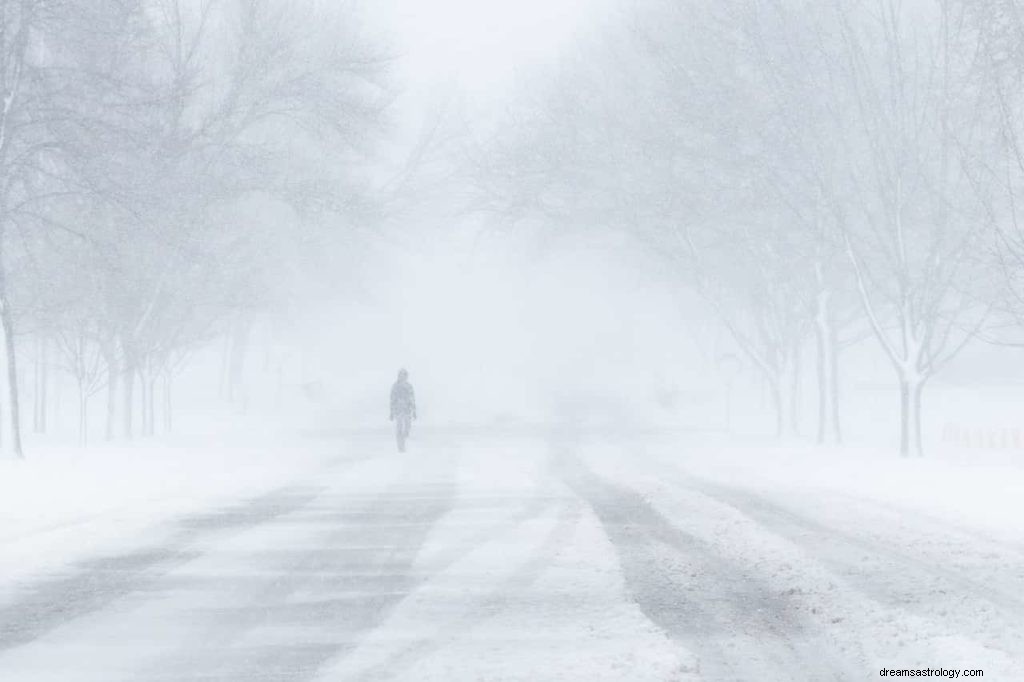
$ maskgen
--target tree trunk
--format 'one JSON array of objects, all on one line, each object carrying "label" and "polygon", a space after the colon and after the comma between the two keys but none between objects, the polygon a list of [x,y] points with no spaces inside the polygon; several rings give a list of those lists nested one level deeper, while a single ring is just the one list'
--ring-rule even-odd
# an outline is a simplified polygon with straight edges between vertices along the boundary
[{"label": "tree trunk", "polygon": [[911,420],[910,409],[910,386],[908,382],[901,378],[900,381],[900,454],[905,457],[909,455],[910,447],[910,426]]},{"label": "tree trunk", "polygon": [[36,336],[36,346],[33,367],[33,433],[41,433],[40,426],[40,406],[42,359],[42,340],[40,336]]},{"label": "tree trunk", "polygon": [[149,436],[151,431],[151,421],[149,412],[150,400],[149,391],[150,385],[145,372],[140,369],[138,373],[139,385],[139,401],[141,421],[140,426],[140,434],[143,438]]},{"label": "tree trunk", "polygon": [[50,413],[50,420],[54,430],[59,431],[62,425],[62,414],[63,388],[60,373],[57,373],[51,386],[52,402],[52,409]]},{"label": "tree trunk", "polygon": [[841,442],[841,434],[839,418],[838,365],[838,341],[830,303],[831,297],[830,292],[821,292],[817,297],[816,303],[815,326],[816,364],[818,391],[817,444],[822,445],[831,441],[837,443]]},{"label": "tree trunk", "polygon": [[156,416],[155,407],[156,403],[155,398],[157,378],[154,373],[149,379],[149,384],[147,392],[149,418],[148,420],[149,424],[148,435],[155,436],[156,432],[155,424],[156,420]]},{"label": "tree trunk", "polygon": [[800,435],[800,419],[801,361],[799,348],[795,348],[792,354],[792,364],[790,370],[790,385],[789,424],[790,432],[795,435]]},{"label": "tree trunk", "polygon": [[39,405],[39,416],[38,433],[46,433],[48,426],[48,400],[49,370],[49,345],[48,340],[44,337],[41,342],[41,350],[42,360],[40,364]]},{"label": "tree trunk", "polygon": [[172,412],[173,405],[172,402],[172,378],[169,371],[164,377],[163,388],[163,406],[164,428],[166,433],[170,433],[173,425]]},{"label": "tree trunk", "polygon": [[123,404],[123,428],[125,438],[130,440],[133,436],[134,387],[135,381],[135,369],[132,365],[131,359],[126,357],[124,363],[122,375],[124,377]]},{"label": "tree trunk", "polygon": [[145,438],[148,434],[148,424],[147,397],[146,393],[147,389],[147,383],[140,371],[139,380],[139,401],[140,413],[139,436]]},{"label": "tree trunk", "polygon": [[107,370],[107,395],[105,439],[109,441],[113,440],[115,436],[116,406],[117,389],[119,373],[117,363],[115,351],[110,350],[106,356]]},{"label": "tree trunk", "polygon": [[769,389],[775,413],[776,429],[776,437],[781,438],[784,436],[787,422],[786,419],[786,401],[783,395],[782,378],[779,376],[769,377]]},{"label": "tree trunk", "polygon": [[915,454],[923,457],[921,418],[921,398],[924,381],[900,377],[900,455],[906,457]]},{"label": "tree trunk", "polygon": [[139,382],[141,417],[141,434],[144,438],[150,435],[149,397],[149,386],[148,381],[144,373],[140,372],[139,377]]},{"label": "tree trunk", "polygon": [[828,438],[830,429],[831,401],[832,394],[831,390],[827,342],[824,331],[818,324],[815,331],[816,365],[818,392],[818,409],[816,439],[817,445],[824,445]]},{"label": "tree trunk", "polygon": [[33,389],[32,393],[33,407],[33,412],[32,423],[33,433],[39,433],[39,383],[40,385],[39,375],[40,369],[39,364],[39,348],[37,339],[35,358],[33,364]]},{"label": "tree trunk", "polygon": [[913,432],[912,437],[915,453],[921,458],[924,454],[923,448],[922,427],[922,394],[924,386],[923,380],[915,386],[911,395],[911,402],[913,414]]},{"label": "tree trunk", "polygon": [[3,331],[7,366],[11,445],[14,454],[19,460],[24,458],[21,440],[20,425],[18,380],[14,334],[14,324],[6,291],[4,266],[0,261],[0,322]]},{"label": "tree trunk", "polygon": [[839,358],[840,350],[837,331],[834,324],[829,329],[828,345],[831,350],[829,354],[830,360],[830,366],[828,370],[831,378],[830,385],[831,392],[832,426],[835,443],[840,445],[843,441],[841,415],[840,392]]},{"label": "tree trunk", "polygon": [[88,397],[84,385],[80,379],[78,383],[79,393],[79,445],[84,448],[87,444],[87,434],[88,430],[87,417],[87,409]]}]

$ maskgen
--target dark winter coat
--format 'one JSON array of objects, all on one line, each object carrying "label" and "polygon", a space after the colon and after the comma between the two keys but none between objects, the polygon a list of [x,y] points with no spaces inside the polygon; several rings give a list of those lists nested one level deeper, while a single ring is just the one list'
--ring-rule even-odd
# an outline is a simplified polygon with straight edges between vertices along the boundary
[{"label": "dark winter coat", "polygon": [[414,391],[412,385],[408,381],[398,380],[392,385],[390,396],[390,416],[392,420],[397,417],[406,416],[416,417],[416,408]]}]

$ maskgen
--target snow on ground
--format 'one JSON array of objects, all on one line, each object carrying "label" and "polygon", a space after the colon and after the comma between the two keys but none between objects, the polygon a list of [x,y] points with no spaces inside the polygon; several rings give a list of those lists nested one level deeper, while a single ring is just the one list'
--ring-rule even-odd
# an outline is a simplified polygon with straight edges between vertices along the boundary
[{"label": "snow on ground", "polygon": [[257,420],[236,418],[209,424],[209,430],[195,430],[189,436],[167,437],[83,448],[63,444],[30,443],[27,460],[0,459],[0,598],[15,580],[59,567],[71,561],[137,542],[139,534],[152,531],[161,521],[264,492],[300,477],[330,458],[346,457],[342,442],[296,437],[295,432],[269,428]]},{"label": "snow on ground", "polygon": [[878,448],[818,448],[806,445],[765,445],[742,447],[683,442],[678,444],[662,443],[659,454],[663,460],[674,461],[691,473],[718,481],[741,481],[745,486],[775,490],[796,502],[817,499],[833,510],[850,510],[860,503],[932,518],[937,522],[1024,546],[1024,451],[993,451],[964,448],[936,447],[924,457],[900,457],[890,450]]},{"label": "snow on ground", "polygon": [[24,682],[217,679],[430,680],[691,680],[694,666],[688,654],[647,619],[627,595],[616,556],[592,511],[552,474],[544,441],[496,446],[462,439],[440,439],[400,457],[391,453],[325,467],[289,493],[298,503],[279,497],[270,516],[257,505],[184,519],[177,534],[159,544],[82,566],[55,581],[42,581],[0,619],[0,655],[0,672]]},{"label": "snow on ground", "polygon": [[1019,529],[1024,469],[1010,454],[947,452],[931,458],[903,460],[887,453],[853,449],[818,450],[804,446],[740,447],[680,433],[489,435],[479,431],[424,431],[406,455],[394,454],[388,433],[322,432],[315,437],[274,433],[252,424],[235,437],[217,439],[211,434],[138,448],[37,451],[32,462],[2,464],[0,576],[20,587],[0,596],[0,677],[34,681],[235,679],[316,680],[742,680],[873,679],[880,667],[982,668],[988,679],[1014,679],[1024,664],[1024,547]]},{"label": "snow on ground", "polygon": [[389,613],[388,618],[361,640],[355,650],[322,672],[318,681],[383,679],[427,681],[512,680],[626,680],[695,680],[693,658],[644,617],[627,593],[616,554],[591,509],[552,474],[546,442],[534,440],[501,445],[487,439],[460,446],[454,506],[433,526],[413,566],[423,583]]},{"label": "snow on ground", "polygon": [[814,626],[823,652],[831,651],[876,670],[882,667],[979,667],[996,679],[1017,679],[1024,663],[1024,544],[1020,519],[1024,517],[1024,466],[1002,454],[946,452],[929,459],[901,459],[885,452],[798,447],[740,448],[662,439],[583,447],[596,473],[634,488],[661,514],[733,565],[748,567],[748,585],[762,580],[765,594],[777,597]]}]

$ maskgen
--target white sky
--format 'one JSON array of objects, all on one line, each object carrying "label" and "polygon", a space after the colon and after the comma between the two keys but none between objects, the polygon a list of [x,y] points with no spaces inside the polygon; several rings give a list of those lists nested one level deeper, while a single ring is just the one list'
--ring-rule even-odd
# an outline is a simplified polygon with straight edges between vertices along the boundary
[{"label": "white sky", "polygon": [[394,37],[396,48],[405,56],[400,67],[413,86],[440,84],[455,84],[468,93],[493,93],[507,88],[517,71],[534,67],[556,58],[560,50],[571,42],[577,34],[599,21],[609,4],[608,0],[374,0],[365,4],[371,20]]}]

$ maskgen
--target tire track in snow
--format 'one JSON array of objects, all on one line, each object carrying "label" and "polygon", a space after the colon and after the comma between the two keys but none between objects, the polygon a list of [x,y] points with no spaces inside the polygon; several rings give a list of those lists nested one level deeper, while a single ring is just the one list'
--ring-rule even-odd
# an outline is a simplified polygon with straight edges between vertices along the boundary
[{"label": "tire track in snow", "polygon": [[[227,607],[214,606],[196,616],[203,625],[179,652],[132,679],[163,680],[230,680],[271,679],[284,682],[313,679],[324,665],[356,647],[362,635],[380,625],[394,607],[414,590],[420,580],[411,572],[413,563],[432,526],[451,509],[456,487],[450,482],[385,491],[369,503],[351,509],[348,523],[340,523],[323,538],[323,545],[298,551],[262,552],[251,559],[255,565],[274,564],[273,573],[248,593],[243,604]],[[248,639],[265,627],[280,634],[295,633],[276,643],[254,643]],[[344,506],[334,509],[344,514]]]},{"label": "tire track in snow", "polygon": [[627,587],[641,611],[666,634],[696,655],[700,666],[696,672],[708,680],[814,679],[823,681],[848,679],[846,667],[835,661],[807,631],[810,624],[749,567],[737,565],[722,557],[711,544],[676,527],[635,490],[607,481],[589,470],[573,453],[561,448],[555,458],[565,482],[593,509],[618,554]]},{"label": "tire track in snow", "polygon": [[[496,615],[507,607],[510,601],[510,594],[526,589],[535,582],[551,564],[560,548],[568,541],[580,520],[580,509],[574,505],[568,505],[560,511],[558,518],[539,548],[509,576],[476,601],[475,607],[463,618],[455,620],[430,637],[414,640],[391,655],[384,661],[346,678],[363,682],[392,679],[408,669],[427,656],[444,648],[446,642],[464,633],[474,626]],[[519,525],[540,513],[547,504],[528,517],[518,519],[515,525]],[[493,540],[496,536],[490,535],[487,539]]]},{"label": "tire track in snow", "polygon": [[[816,555],[824,555],[831,562],[852,568],[871,559],[898,565],[900,570],[888,571],[892,577],[907,576],[906,582],[919,586],[923,578],[945,582],[962,592],[986,600],[1013,616],[1024,617],[1024,600],[1020,592],[1007,590],[1000,585],[974,578],[957,571],[922,559],[907,549],[908,545],[896,545],[892,541],[879,535],[865,536],[826,525],[750,491],[705,481],[694,480],[693,488],[708,497],[733,508],[756,521],[769,530],[805,547],[812,547]],[[879,598],[906,604],[899,595],[880,589],[885,586],[875,583],[865,584]],[[913,588],[907,585],[908,592]]]},{"label": "tire track in snow", "polygon": [[[389,655],[386,661],[362,669],[353,679],[389,679],[414,665],[425,657],[443,648],[448,641],[469,629],[473,625],[495,615],[506,606],[507,598],[502,591],[525,588],[539,577],[563,541],[567,531],[571,531],[579,517],[579,509],[562,509],[559,521],[540,550],[536,553],[500,586],[487,594],[476,609],[464,619],[456,621],[454,625],[426,637],[413,640]],[[483,528],[458,545],[444,550],[424,564],[426,571],[420,578],[418,587],[426,584],[488,542],[492,542],[514,531],[527,522],[535,519],[558,502],[564,502],[564,498],[557,497],[551,490],[550,479],[545,479],[538,484],[535,492],[527,497],[527,505],[510,517]],[[564,527],[567,513],[574,520],[570,529]],[[487,497],[487,502],[499,498]]]},{"label": "tire track in snow", "polygon": [[[520,512],[470,536],[467,542],[434,557],[424,565],[425,572],[414,571],[414,564],[433,526],[451,511],[458,495],[449,470],[443,484],[425,488],[415,480],[415,472],[405,471],[404,481],[378,495],[371,505],[348,511],[343,508],[303,516],[320,522],[342,522],[346,525],[324,539],[324,547],[304,554],[302,559],[281,564],[275,576],[248,598],[248,604],[227,611],[197,635],[194,646],[183,646],[179,655],[153,667],[152,672],[131,679],[165,680],[264,678],[285,681],[311,680],[333,662],[340,661],[357,648],[368,633],[382,626],[397,606],[428,581],[485,543],[538,516],[554,502],[548,495],[534,495]],[[410,667],[438,643],[435,636],[401,649],[385,668],[373,668],[365,674],[386,677],[391,666],[398,670]],[[294,626],[296,635],[283,638],[289,644],[255,644],[247,639],[264,626],[281,631]],[[363,544],[369,537],[392,548],[383,554],[345,547],[354,539]],[[191,657],[192,663],[184,667],[174,663]],[[298,601],[297,594],[309,595]]]},{"label": "tire track in snow", "polygon": [[961,571],[923,559],[913,553],[914,539],[907,538],[904,545],[894,545],[894,539],[877,534],[856,534],[806,517],[750,491],[687,476],[693,489],[710,499],[734,509],[776,535],[799,547],[864,593],[885,606],[914,613],[955,628],[970,627],[968,635],[985,640],[994,637],[1008,639],[1015,656],[1024,657],[1024,600],[1019,592],[995,580],[978,579]]},{"label": "tire track in snow", "polygon": [[[0,605],[0,655],[13,648],[28,644],[63,624],[99,611],[133,593],[146,590],[167,573],[203,555],[189,546],[207,537],[242,532],[304,508],[327,490],[326,486],[288,484],[213,510],[188,514],[156,523],[158,527],[177,528],[164,543],[132,551],[103,555],[74,562],[57,577],[15,583],[13,600]],[[55,524],[8,538],[14,541],[83,526],[114,515],[122,509],[113,509],[79,520]],[[326,461],[319,473],[334,472],[368,461],[369,454],[350,457],[338,457]]]}]

